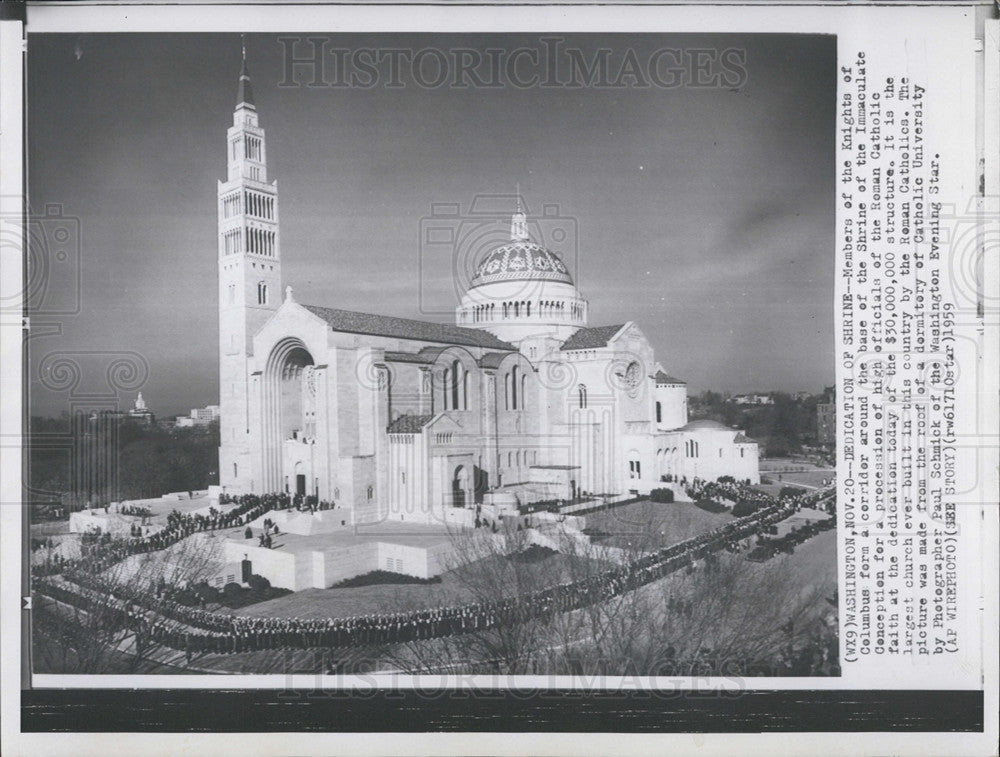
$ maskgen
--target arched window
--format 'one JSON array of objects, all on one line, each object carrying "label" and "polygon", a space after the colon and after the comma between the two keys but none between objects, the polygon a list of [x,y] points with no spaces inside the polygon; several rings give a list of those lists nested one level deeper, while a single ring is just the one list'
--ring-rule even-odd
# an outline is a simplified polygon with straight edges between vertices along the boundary
[{"label": "arched window", "polygon": [[526,375],[521,374],[519,395],[522,409],[526,409],[527,402],[526,393]]},{"label": "arched window", "polygon": [[662,413],[661,402],[657,401],[655,404],[655,412],[656,422],[658,423],[662,422]]},{"label": "arched window", "polygon": [[259,282],[257,287],[258,303],[260,305],[264,305],[268,303],[268,288],[267,284],[263,282]]},{"label": "arched window", "polygon": [[469,374],[467,371],[463,371],[462,400],[462,409],[467,410],[469,406],[468,403]]},{"label": "arched window", "polygon": [[518,384],[519,370],[518,366],[514,366],[511,371],[511,409],[517,410],[519,406],[518,404],[519,400],[518,395]]},{"label": "arched window", "polygon": [[586,409],[588,406],[588,397],[586,385],[580,384],[577,389],[578,397],[578,405],[580,409]]},{"label": "arched window", "polygon": [[452,409],[460,409],[459,396],[461,378],[460,373],[462,369],[458,360],[457,359],[452,362],[452,384],[451,389]]},{"label": "arched window", "polygon": [[508,452],[507,459],[507,467],[509,468],[513,467],[513,454],[512,452]]},{"label": "arched window", "polygon": [[521,452],[520,450],[516,452],[515,461],[516,467],[521,467]]},{"label": "arched window", "polygon": [[367,488],[367,499],[372,501],[373,497],[373,486],[369,485]]},{"label": "arched window", "polygon": [[504,377],[505,395],[505,410],[511,410],[511,377],[510,373],[506,373]]},{"label": "arched window", "polygon": [[444,371],[442,384],[443,398],[443,409],[446,410],[452,409],[449,404],[451,389],[451,369],[449,368]]}]

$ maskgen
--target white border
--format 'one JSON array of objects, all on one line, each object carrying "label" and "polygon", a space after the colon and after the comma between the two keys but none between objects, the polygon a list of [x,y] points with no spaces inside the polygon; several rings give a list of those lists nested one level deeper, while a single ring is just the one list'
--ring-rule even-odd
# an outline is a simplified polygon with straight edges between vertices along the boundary
[{"label": "white border", "polygon": [[[153,4],[29,4],[28,32],[260,31],[323,29],[332,33],[369,30],[419,32],[503,31],[532,32],[723,32],[814,33],[837,34],[841,43],[859,37],[870,39],[869,32],[931,36],[941,33],[941,7],[856,4],[764,4],[720,3],[695,7],[671,4],[623,7],[519,4],[515,7],[436,5],[301,5],[229,4],[194,7]],[[344,736],[307,734],[297,737],[295,750],[303,754],[349,748],[354,753],[384,753],[390,744],[397,753],[459,753],[472,751],[514,755],[526,747],[539,755],[568,752],[566,736],[530,735],[527,741],[505,733],[494,738],[482,733],[469,741],[457,735],[365,735],[347,744]],[[6,22],[0,30],[0,200],[21,194],[21,88],[9,85],[21,77],[20,23]],[[285,677],[263,676],[35,676],[40,685],[81,686],[274,688],[285,686]],[[628,739],[589,734],[571,750],[629,753],[658,752],[667,745],[708,754],[729,754],[737,742],[744,751],[750,744],[743,736],[641,736]],[[10,580],[3,582],[0,628],[4,637],[2,719],[5,737],[19,720],[19,699],[9,684],[19,680],[19,614],[8,610],[19,605],[20,586]],[[887,751],[920,754],[939,754],[941,745],[921,734],[840,734],[811,744],[826,754],[856,754]],[[1,376],[4,384],[0,433],[20,432],[20,327],[4,322]],[[984,519],[984,629],[997,628],[997,528],[995,519]],[[10,576],[19,572],[20,508],[4,507],[0,517],[3,574]],[[168,754],[193,746],[192,737],[156,735],[153,746],[148,736],[114,737],[118,750]],[[20,456],[0,448],[0,502],[19,501]],[[947,751],[964,754],[995,753],[996,723],[992,721],[986,735],[950,734]],[[108,739],[71,740],[57,735],[31,736],[30,742],[46,750],[67,748],[79,754],[103,754]],[[852,688],[844,679],[747,679],[745,688]],[[988,633],[983,639],[987,681],[986,717],[997,711],[996,682],[997,646]],[[280,734],[250,735],[239,747],[246,754],[289,748],[288,737]],[[960,4],[948,9],[948,18],[968,33],[988,2]],[[994,21],[987,32],[986,87],[997,92],[997,26]],[[804,745],[790,735],[763,736],[754,746],[771,753],[794,753]],[[199,736],[198,752],[238,748],[236,736]],[[995,103],[985,111],[986,146],[999,154],[996,132],[1000,117]],[[504,682],[532,688],[572,683],[572,679],[531,677]],[[0,258],[3,280],[21,282],[21,262]],[[1000,168],[994,159],[986,167],[993,189],[1000,187]],[[497,682],[489,677],[462,678],[476,686],[495,687]],[[997,274],[996,261],[989,260],[986,273]],[[733,685],[725,679],[711,679],[714,685]],[[995,349],[986,364],[998,365]],[[440,687],[442,678],[430,676],[430,683]],[[675,680],[658,682],[674,687]],[[885,680],[885,688],[899,683]],[[997,278],[986,279],[996,288]]]}]

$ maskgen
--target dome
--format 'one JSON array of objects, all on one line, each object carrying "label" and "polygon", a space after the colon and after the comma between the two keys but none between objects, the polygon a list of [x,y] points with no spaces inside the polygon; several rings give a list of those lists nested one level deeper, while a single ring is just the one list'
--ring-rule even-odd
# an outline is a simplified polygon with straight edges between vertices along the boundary
[{"label": "dome", "polygon": [[489,252],[478,265],[469,286],[475,287],[495,282],[506,281],[553,281],[572,284],[572,280],[564,264],[555,253],[527,239],[517,239],[506,243]]}]

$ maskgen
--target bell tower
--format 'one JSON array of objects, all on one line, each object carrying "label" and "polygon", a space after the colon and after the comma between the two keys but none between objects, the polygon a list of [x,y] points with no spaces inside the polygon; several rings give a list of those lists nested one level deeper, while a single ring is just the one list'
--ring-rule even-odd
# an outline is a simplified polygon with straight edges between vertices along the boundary
[{"label": "bell tower", "polygon": [[244,41],[236,104],[232,124],[227,133],[227,180],[218,182],[218,218],[220,406],[220,483],[227,492],[248,492],[261,482],[253,474],[250,453],[249,387],[248,360],[252,352],[252,338],[281,304],[281,282],[277,182],[268,183],[265,132],[260,127],[247,65]]}]

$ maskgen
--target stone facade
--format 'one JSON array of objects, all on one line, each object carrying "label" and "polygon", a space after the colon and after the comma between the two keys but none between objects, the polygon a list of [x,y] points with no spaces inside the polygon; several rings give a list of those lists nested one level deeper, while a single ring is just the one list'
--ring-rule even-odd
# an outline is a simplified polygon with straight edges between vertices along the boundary
[{"label": "stone facade", "polygon": [[720,424],[688,423],[686,384],[666,374],[636,323],[588,327],[588,305],[558,255],[529,240],[520,206],[512,217],[510,240],[487,252],[458,307],[455,326],[339,310],[297,302],[289,286],[282,297],[276,182],[267,183],[265,145],[244,64],[238,104],[228,134],[229,178],[219,185],[220,484],[229,493],[289,491],[331,500],[349,512],[352,525],[384,521],[451,522],[449,512],[506,496],[522,502],[651,491],[663,480],[726,475],[758,482],[757,444]]}]

